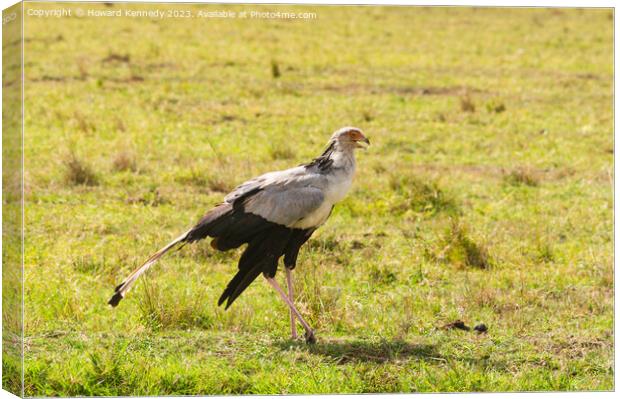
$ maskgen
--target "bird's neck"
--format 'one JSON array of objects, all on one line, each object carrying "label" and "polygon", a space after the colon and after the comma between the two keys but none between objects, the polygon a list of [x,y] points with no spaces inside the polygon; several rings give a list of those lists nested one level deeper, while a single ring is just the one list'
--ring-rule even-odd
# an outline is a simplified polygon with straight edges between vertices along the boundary
[{"label": "bird's neck", "polygon": [[331,166],[336,169],[340,169],[349,170],[354,173],[355,167],[355,160],[354,151],[352,147],[344,147],[336,145],[334,149],[330,155],[330,158],[333,162]]},{"label": "bird's neck", "polygon": [[353,147],[340,145],[340,143],[335,142],[331,142],[324,152],[318,157],[314,159],[309,163],[304,166],[309,167],[315,167],[322,171],[330,170],[333,172],[344,172],[353,175],[355,168],[355,160]]}]

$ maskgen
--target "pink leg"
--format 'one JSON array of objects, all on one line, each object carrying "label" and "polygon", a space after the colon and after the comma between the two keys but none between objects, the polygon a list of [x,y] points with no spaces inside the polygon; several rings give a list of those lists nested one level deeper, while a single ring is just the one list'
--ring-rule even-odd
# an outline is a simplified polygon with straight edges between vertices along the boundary
[{"label": "pink leg", "polygon": [[[293,279],[292,270],[285,267],[286,273],[288,292],[288,296],[290,301],[294,303]],[[291,334],[293,340],[297,339],[297,335],[295,315],[292,309],[290,309]]]},{"label": "pink leg", "polygon": [[308,324],[303,318],[292,302],[278,284],[274,278],[265,277],[269,284],[274,288],[289,307],[290,309],[298,319],[306,331],[306,343],[315,343],[316,341],[313,331]]}]

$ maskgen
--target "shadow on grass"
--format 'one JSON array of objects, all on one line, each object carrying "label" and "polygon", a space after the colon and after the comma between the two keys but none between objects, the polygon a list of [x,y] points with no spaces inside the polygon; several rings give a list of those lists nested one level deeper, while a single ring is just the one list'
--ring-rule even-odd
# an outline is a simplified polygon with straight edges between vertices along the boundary
[{"label": "shadow on grass", "polygon": [[434,345],[422,344],[412,344],[402,340],[376,340],[350,339],[352,340],[323,338],[313,345],[309,345],[301,341],[290,341],[292,340],[281,341],[276,344],[283,350],[287,350],[293,348],[312,354],[319,355],[333,359],[339,364],[359,362],[386,363],[404,359],[413,358],[433,360],[439,361],[443,360],[442,356],[438,353]]}]

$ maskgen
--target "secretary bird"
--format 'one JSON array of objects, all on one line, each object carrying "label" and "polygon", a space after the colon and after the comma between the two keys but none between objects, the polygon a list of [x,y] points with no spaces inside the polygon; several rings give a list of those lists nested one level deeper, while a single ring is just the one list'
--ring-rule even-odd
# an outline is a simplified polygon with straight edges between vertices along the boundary
[{"label": "secretary bird", "polygon": [[[306,341],[313,344],[316,340],[313,331],[293,303],[293,277],[292,272],[296,265],[299,250],[317,228],[328,220],[335,203],[343,199],[350,188],[355,170],[354,150],[370,144],[360,129],[352,127],[344,127],[335,132],[331,137],[325,151],[311,162],[289,169],[267,173],[247,181],[237,187],[224,198],[224,202],[211,210],[194,226],[154,254],[115,288],[115,293],[108,302],[112,307],[116,307],[139,277],[167,252],[173,248],[197,241],[212,236],[211,246],[216,250],[225,251],[247,245],[239,260],[237,273],[228,284],[218,301],[218,306],[226,302],[225,309],[229,308],[239,296],[261,273],[290,309],[291,334],[293,339],[297,338],[295,318],[297,318],[305,330]],[[288,296],[275,280],[278,262],[281,257],[285,266]]]}]

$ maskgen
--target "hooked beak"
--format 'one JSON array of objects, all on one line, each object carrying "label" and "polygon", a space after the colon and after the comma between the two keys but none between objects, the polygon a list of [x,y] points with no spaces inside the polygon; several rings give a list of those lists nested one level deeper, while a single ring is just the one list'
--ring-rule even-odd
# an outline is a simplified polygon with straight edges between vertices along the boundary
[{"label": "hooked beak", "polygon": [[[370,144],[370,142],[368,138],[364,137],[357,140],[356,141],[356,147],[359,148],[363,149],[367,149]],[[362,144],[363,143],[365,144]]]}]

